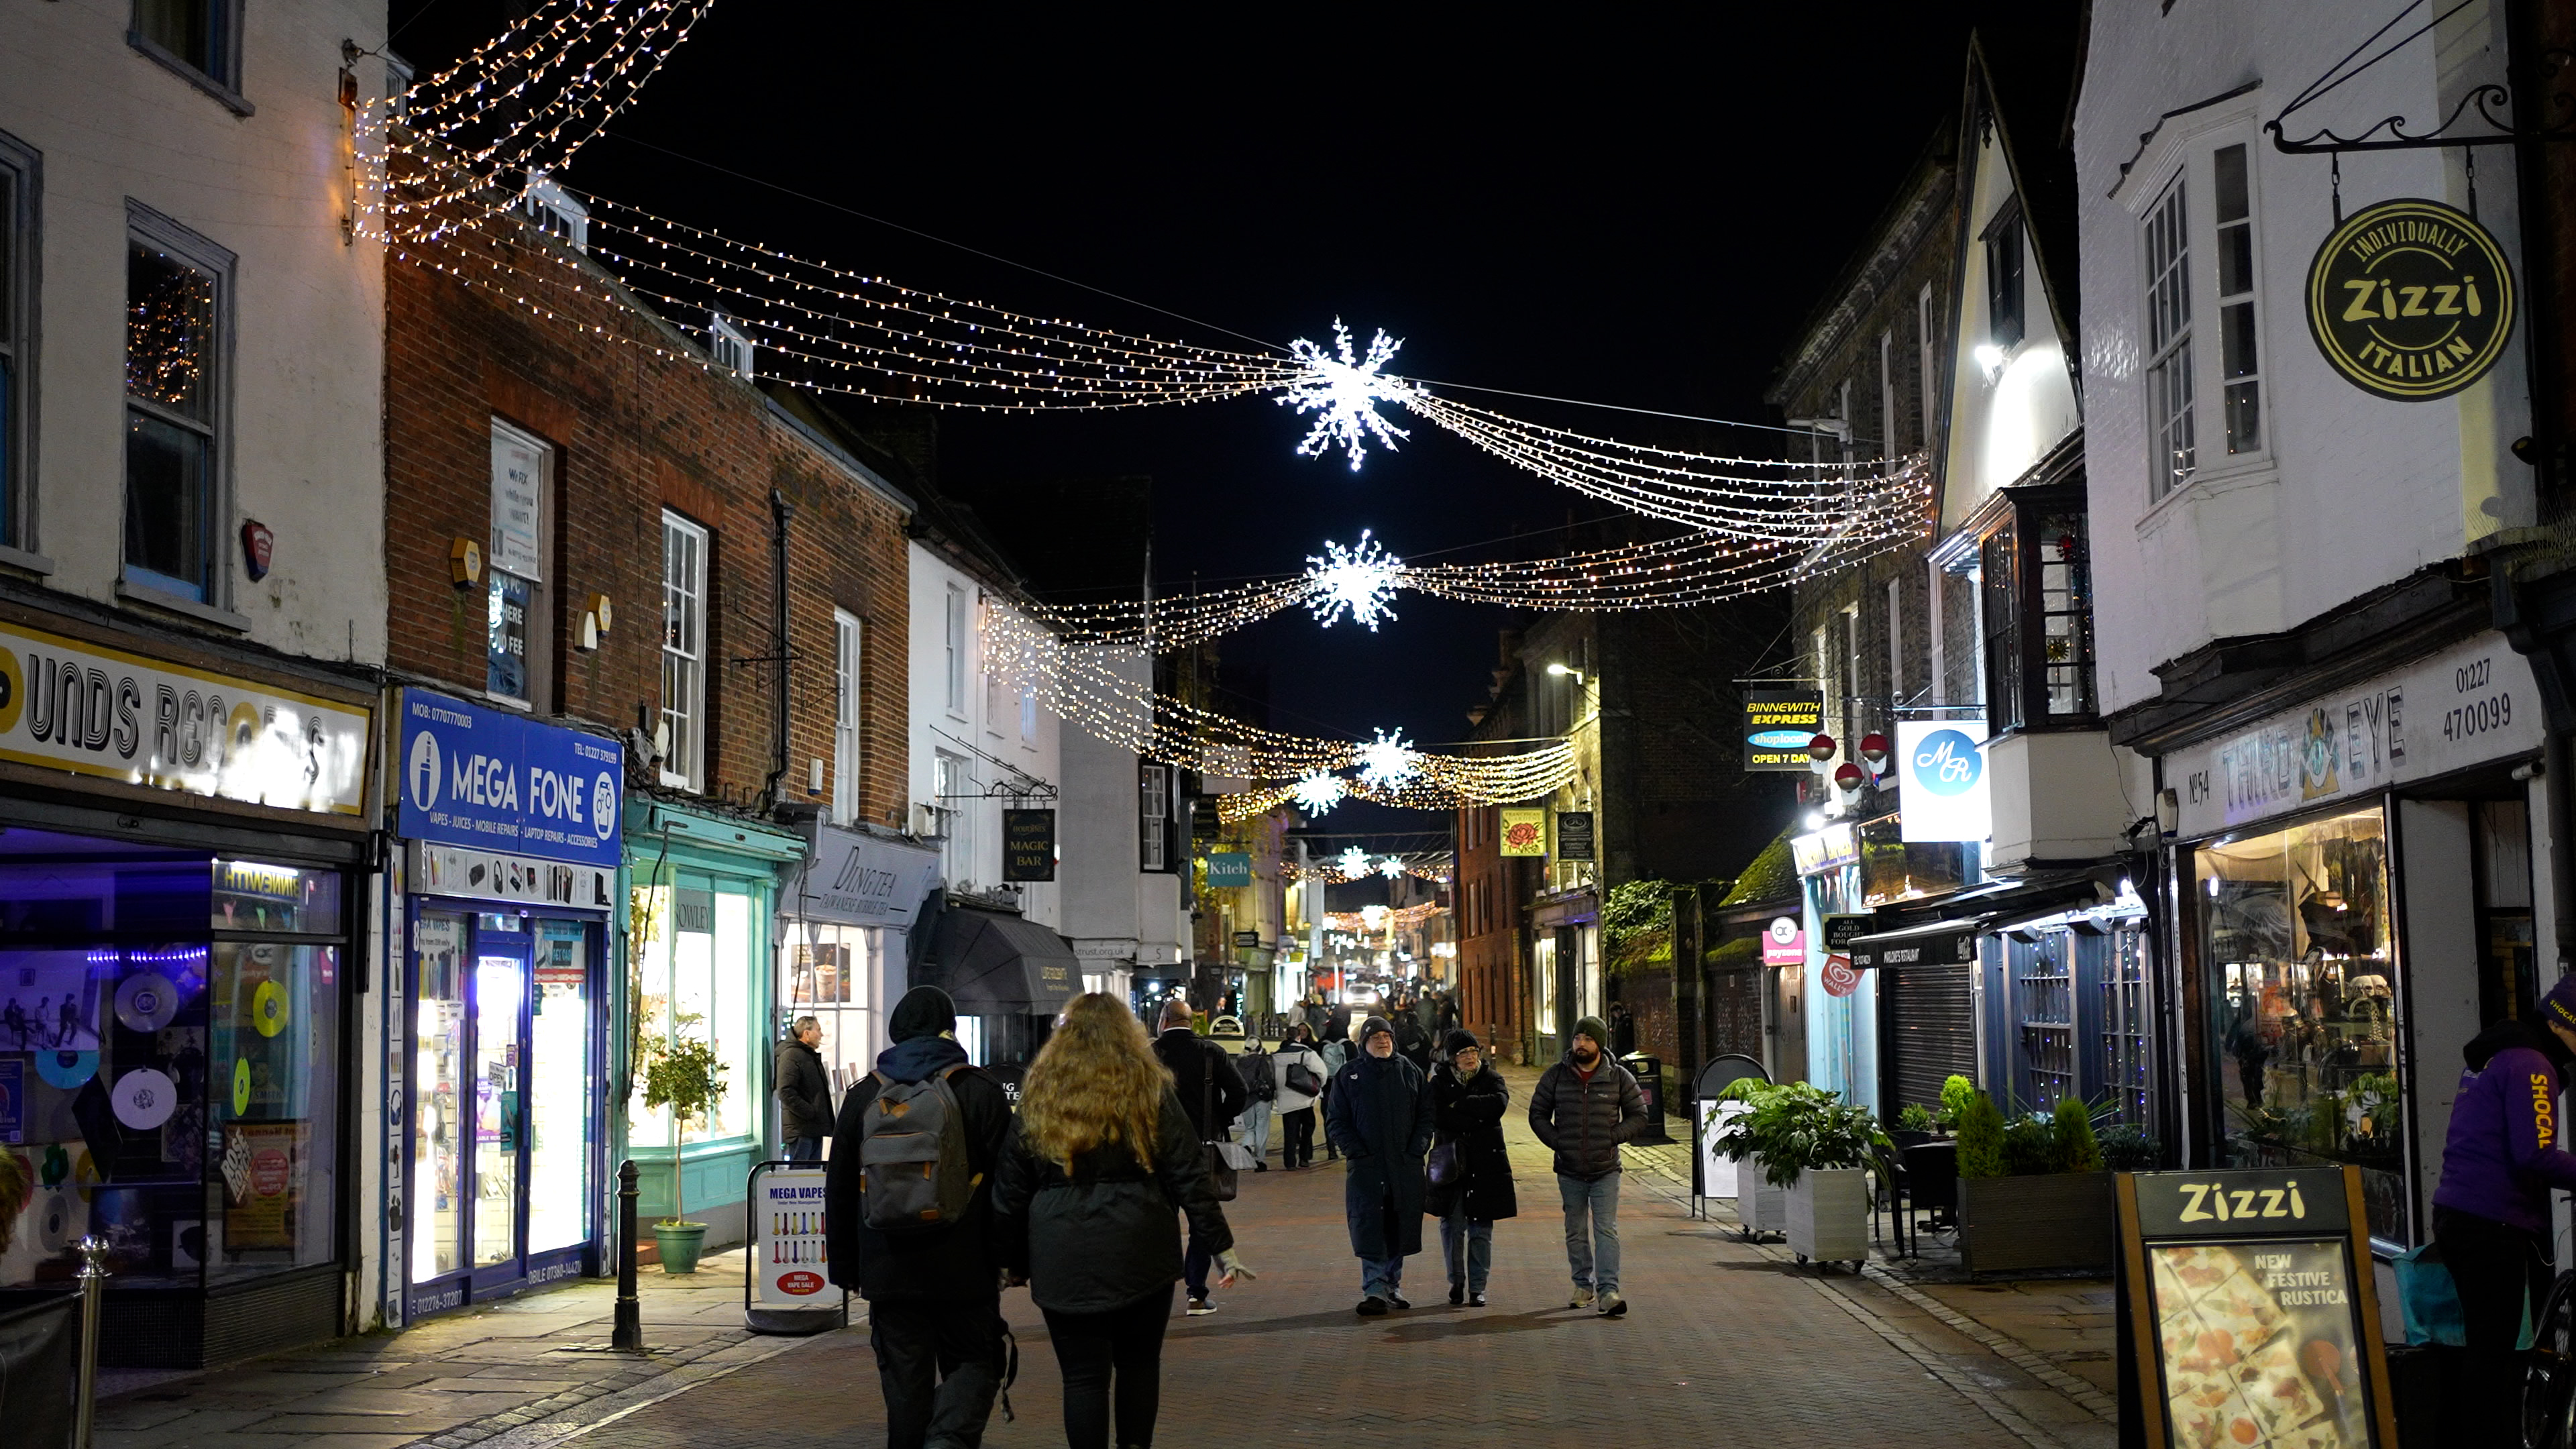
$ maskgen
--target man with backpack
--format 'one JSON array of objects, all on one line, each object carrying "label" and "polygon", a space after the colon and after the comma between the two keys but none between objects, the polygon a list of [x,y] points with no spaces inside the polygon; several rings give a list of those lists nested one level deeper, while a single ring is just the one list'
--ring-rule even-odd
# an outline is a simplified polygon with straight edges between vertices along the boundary
[{"label": "man with backpack", "polygon": [[866,1298],[871,1336],[886,1405],[889,1449],[976,1449],[1002,1382],[1005,1326],[999,1308],[1002,1253],[991,1232],[991,1185],[1015,1125],[1007,1096],[1000,1082],[973,1065],[954,1037],[956,1014],[952,998],[934,986],[908,991],[889,1018],[891,1045],[843,1098],[825,1184],[830,1280]]},{"label": "man with backpack", "polygon": [[1278,1096],[1277,1057],[1263,1049],[1259,1038],[1249,1038],[1234,1064],[1245,1086],[1248,1101],[1242,1120],[1245,1126],[1244,1143],[1254,1158],[1254,1172],[1266,1172],[1274,1104]]},{"label": "man with backpack", "polygon": [[[1249,1100],[1243,1081],[1227,1055],[1193,1029],[1193,1014],[1185,998],[1176,996],[1166,1003],[1159,1020],[1160,1030],[1152,1049],[1174,1079],[1176,1091],[1202,1143],[1221,1143]],[[1208,1293],[1208,1276],[1214,1250],[1203,1247],[1194,1230],[1184,1257],[1184,1279],[1188,1294],[1187,1315],[1202,1316],[1216,1311]]]}]

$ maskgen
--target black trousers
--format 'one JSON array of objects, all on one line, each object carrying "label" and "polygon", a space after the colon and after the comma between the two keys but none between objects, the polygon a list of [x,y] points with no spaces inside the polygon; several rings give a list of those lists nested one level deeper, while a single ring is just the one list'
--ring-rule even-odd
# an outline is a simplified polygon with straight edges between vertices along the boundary
[{"label": "black trousers", "polygon": [[2434,1214],[2434,1233],[2445,1264],[2455,1282],[2463,1311],[2467,1360],[2464,1383],[2469,1403],[2459,1406],[2478,1428],[2472,1443],[2510,1445],[2520,1443],[2520,1403],[2529,1354],[2517,1349],[2526,1299],[2536,1316],[2549,1290],[2548,1250],[2544,1237],[2510,1225],[2438,1205]]},{"label": "black trousers", "polygon": [[1171,1308],[1171,1292],[1167,1287],[1108,1312],[1075,1314],[1043,1309],[1063,1377],[1065,1434],[1069,1449],[1111,1449],[1113,1378],[1116,1445],[1121,1449],[1150,1449],[1159,1406],[1160,1355]]},{"label": "black trousers", "polygon": [[941,1300],[872,1300],[868,1306],[871,1337],[886,1406],[888,1449],[977,1449],[999,1389],[1004,1360],[998,1295],[969,1292]]},{"label": "black trousers", "polygon": [[1282,1165],[1291,1170],[1311,1164],[1313,1159],[1317,1108],[1310,1106],[1283,1116],[1287,1133]]}]

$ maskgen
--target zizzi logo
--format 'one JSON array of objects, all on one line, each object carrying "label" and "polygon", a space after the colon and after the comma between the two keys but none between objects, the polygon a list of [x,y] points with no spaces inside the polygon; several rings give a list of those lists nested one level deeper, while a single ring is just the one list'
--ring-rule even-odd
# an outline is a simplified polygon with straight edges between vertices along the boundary
[{"label": "zizzi logo", "polygon": [[1982,774],[1982,760],[1975,742],[1958,730],[1939,730],[1922,737],[1911,763],[1916,783],[1936,795],[1953,796],[1962,794],[1975,786]]},{"label": "zizzi logo", "polygon": [[2253,1218],[2302,1220],[2305,1216],[2304,1199],[2294,1178],[2278,1188],[2228,1189],[2222,1184],[2179,1184],[2178,1190],[2186,1200],[2177,1220],[2181,1222],[2232,1221]]}]

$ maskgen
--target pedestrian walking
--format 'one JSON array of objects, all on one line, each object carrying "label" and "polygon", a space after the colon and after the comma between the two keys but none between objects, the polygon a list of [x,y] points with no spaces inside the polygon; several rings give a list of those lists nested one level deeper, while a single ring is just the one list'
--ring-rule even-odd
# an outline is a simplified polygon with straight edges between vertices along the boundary
[{"label": "pedestrian walking", "polygon": [[1361,1054],[1336,1075],[1327,1118],[1328,1137],[1347,1156],[1346,1215],[1352,1250],[1361,1263],[1364,1295],[1356,1310],[1364,1317],[1412,1306],[1400,1293],[1404,1257],[1420,1252],[1425,1182],[1424,1167],[1433,1132],[1433,1104],[1428,1080],[1394,1051],[1394,1028],[1385,1018],[1372,1016],[1361,1026]]},{"label": "pedestrian walking", "polygon": [[1426,1212],[1440,1220],[1450,1304],[1484,1308],[1491,1265],[1493,1223],[1517,1216],[1516,1193],[1501,1124],[1508,1107],[1509,1089],[1501,1074],[1484,1061],[1480,1042],[1470,1031],[1452,1030],[1443,1041],[1447,1059],[1432,1075],[1435,1133],[1427,1176]]},{"label": "pedestrian walking", "polygon": [[1409,1004],[1398,1009],[1392,1024],[1396,1052],[1427,1077],[1432,1067],[1432,1038],[1420,1021],[1418,1010]]},{"label": "pedestrian walking", "polygon": [[[1249,1100],[1242,1079],[1225,1053],[1194,1030],[1187,1001],[1177,998],[1166,1004],[1160,1019],[1162,1030],[1152,1043],[1152,1051],[1169,1073],[1200,1142],[1211,1144],[1225,1142],[1231,1125]],[[1200,1317],[1216,1310],[1208,1289],[1208,1274],[1215,1247],[1203,1244],[1194,1226],[1185,1260],[1184,1276],[1188,1293],[1187,1314]]]},{"label": "pedestrian walking", "polygon": [[817,1017],[806,1015],[795,1018],[789,1037],[778,1044],[774,1054],[774,1089],[781,1105],[781,1123],[785,1157],[792,1162],[814,1162],[822,1159],[824,1139],[833,1133],[835,1125],[831,1107],[829,1082],[817,1049],[822,1034]]},{"label": "pedestrian walking", "polygon": [[1175,1208],[1189,1219],[1191,1246],[1214,1254],[1224,1287],[1254,1276],[1241,1262],[1209,1176],[1200,1130],[1142,1026],[1115,996],[1092,992],[1075,999],[1025,1074],[1018,1132],[1004,1155],[995,1202],[1005,1261],[1044,1313],[1062,1373],[1066,1442],[1073,1449],[1109,1449],[1114,1418],[1117,1445],[1150,1449],[1159,1407],[1159,1358],[1183,1255]]},{"label": "pedestrian walking", "polygon": [[1302,1016],[1305,1024],[1310,1030],[1309,1045],[1325,1031],[1330,1015],[1321,991],[1310,991],[1304,1004]]},{"label": "pedestrian walking", "polygon": [[1292,1027],[1272,1062],[1278,1093],[1272,1105],[1284,1126],[1283,1167],[1292,1172],[1312,1165],[1318,1104],[1331,1069],[1311,1044],[1311,1031],[1301,1023]]},{"label": "pedestrian walking", "polygon": [[1602,1317],[1621,1317],[1629,1306],[1619,1290],[1618,1193],[1622,1170],[1619,1147],[1643,1131],[1647,1121],[1641,1092],[1634,1076],[1606,1055],[1607,1025],[1597,1016],[1585,1016],[1576,1021],[1568,1052],[1544,1072],[1530,1100],[1529,1122],[1537,1138],[1551,1149],[1563,1207],[1567,1252],[1574,1288],[1570,1308],[1596,1305]]},{"label": "pedestrian walking", "polygon": [[1336,1003],[1329,1011],[1323,1033],[1324,1041],[1329,1042],[1338,1041],[1348,1045],[1353,1022],[1351,1011],[1347,1003]]},{"label": "pedestrian walking", "polygon": [[[976,1449],[1002,1381],[1004,1324],[999,1306],[1001,1256],[992,1231],[993,1182],[1014,1131],[1011,1107],[1002,1084],[971,1064],[954,1037],[954,1002],[936,986],[908,991],[888,1019],[892,1045],[878,1056],[874,1071],[845,1093],[824,1187],[830,1280],[867,1300],[870,1334],[886,1406],[888,1449]],[[943,1147],[940,1165],[925,1176],[919,1159],[871,1162],[918,1130],[937,1133]],[[925,1207],[948,1218],[936,1225],[919,1225]],[[950,1148],[962,1152],[962,1174],[946,1158]],[[882,1099],[901,1112],[870,1110]]]},{"label": "pedestrian walking", "polygon": [[1243,1142],[1252,1155],[1254,1172],[1266,1172],[1277,1088],[1275,1055],[1264,1050],[1259,1039],[1251,1038],[1233,1063],[1245,1087],[1247,1101],[1241,1120],[1244,1129]]}]

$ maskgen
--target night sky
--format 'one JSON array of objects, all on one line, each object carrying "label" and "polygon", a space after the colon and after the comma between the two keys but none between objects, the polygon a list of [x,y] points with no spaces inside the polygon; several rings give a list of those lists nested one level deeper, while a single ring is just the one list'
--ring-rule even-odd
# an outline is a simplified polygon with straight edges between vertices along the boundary
[{"label": "night sky", "polygon": [[[1214,7],[1131,18],[1071,5],[1023,15],[989,6],[722,0],[634,106],[565,173],[575,187],[925,288],[1100,325],[1228,347],[1326,337],[1335,318],[1405,340],[1392,370],[1420,378],[1712,417],[1777,423],[1759,397],[1784,345],[1843,265],[1938,118],[1957,107],[1969,9],[1939,5],[1532,8]],[[1601,505],[1505,466],[1426,426],[1354,475],[1342,460],[1294,457],[1305,423],[1265,399],[1040,418],[952,414],[941,423],[942,475],[981,493],[1011,480],[1144,473],[1155,479],[1158,590],[1295,572],[1321,543],[1371,530],[1401,557],[1467,559],[1559,553],[1565,524]],[[1224,640],[1225,671],[1283,729],[1349,738],[1399,726],[1420,744],[1459,740],[1486,693],[1505,610],[1407,596],[1376,635],[1286,614]],[[1776,455],[1782,435],[1462,391],[1457,395],[1539,422],[1708,450]],[[504,0],[395,0],[396,50],[426,71],[501,27]],[[1345,805],[1322,829],[1441,827],[1423,814]]]}]

